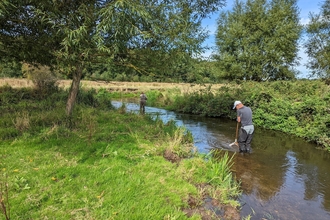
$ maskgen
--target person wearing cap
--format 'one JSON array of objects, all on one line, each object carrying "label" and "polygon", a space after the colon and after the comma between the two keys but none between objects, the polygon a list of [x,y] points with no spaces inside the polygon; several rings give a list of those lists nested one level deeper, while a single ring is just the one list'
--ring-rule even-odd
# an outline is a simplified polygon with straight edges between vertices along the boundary
[{"label": "person wearing cap", "polygon": [[253,138],[254,128],[252,117],[252,111],[250,107],[245,106],[240,102],[242,101],[235,101],[234,104],[233,109],[237,109],[237,122],[241,122],[241,127],[239,131],[238,141],[239,147],[239,152],[250,153],[251,151],[251,143]]},{"label": "person wearing cap", "polygon": [[140,111],[141,113],[145,113],[145,108],[147,97],[144,93],[145,92],[141,92],[140,97]]}]

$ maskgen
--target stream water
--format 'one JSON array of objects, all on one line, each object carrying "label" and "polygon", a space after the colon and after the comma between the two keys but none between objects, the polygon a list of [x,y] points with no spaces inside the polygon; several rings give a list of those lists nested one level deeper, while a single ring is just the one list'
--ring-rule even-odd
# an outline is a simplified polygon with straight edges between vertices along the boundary
[{"label": "stream water", "polygon": [[[180,114],[162,109],[146,106],[146,113],[161,119],[166,123],[171,120],[175,121],[178,126],[183,126],[191,132],[193,136],[195,145],[200,153],[207,153],[212,149],[227,150],[233,157],[233,165],[232,170],[236,177],[241,183],[241,187],[243,191],[242,195],[239,199],[242,207],[240,212],[242,217],[250,215],[252,220],[270,219],[293,220],[326,220],[330,219],[330,154],[316,148],[317,146],[295,137],[278,132],[256,128],[252,145],[253,150],[251,154],[238,154],[236,149],[229,146],[235,140],[236,126],[235,121],[184,114]],[[132,101],[125,103],[127,111],[139,113],[139,105]],[[116,107],[121,107],[122,101],[113,101],[112,104]]]}]

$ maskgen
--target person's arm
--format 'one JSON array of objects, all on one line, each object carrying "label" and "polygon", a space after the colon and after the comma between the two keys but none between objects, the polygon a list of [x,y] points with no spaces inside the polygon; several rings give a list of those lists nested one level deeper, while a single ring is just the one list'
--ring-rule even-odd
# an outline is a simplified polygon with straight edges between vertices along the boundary
[{"label": "person's arm", "polygon": [[241,115],[242,115],[240,111],[240,109],[238,109],[237,112],[237,122],[241,122]]}]

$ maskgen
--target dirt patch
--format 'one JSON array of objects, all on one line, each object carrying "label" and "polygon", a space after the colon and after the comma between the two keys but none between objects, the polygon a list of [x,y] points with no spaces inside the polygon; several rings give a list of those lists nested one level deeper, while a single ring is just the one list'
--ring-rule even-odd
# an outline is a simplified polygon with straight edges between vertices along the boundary
[{"label": "dirt patch", "polygon": [[[196,214],[202,217],[202,220],[217,220],[221,219],[226,220],[240,220],[240,215],[239,210],[235,207],[228,205],[222,204],[217,200],[211,197],[205,193],[206,194],[200,195],[203,197],[201,198],[196,198],[192,196],[189,197],[187,203],[188,201],[189,208],[187,208],[183,210],[189,218]],[[201,184],[196,187],[203,189],[201,190],[204,192],[208,191],[206,190],[202,190],[212,186],[205,184]]]},{"label": "dirt patch", "polygon": [[163,155],[164,158],[169,161],[173,163],[179,163],[181,160],[181,158],[176,154],[169,149],[166,149]]},{"label": "dirt patch", "polygon": [[240,218],[240,214],[236,207],[228,206],[224,206],[225,212],[224,219],[235,220],[239,220]]},{"label": "dirt patch", "polygon": [[214,200],[211,200],[212,207],[216,209],[209,209],[203,206],[211,206],[206,204],[202,206],[194,208],[191,208],[183,210],[186,214],[188,217],[192,217],[193,215],[197,215],[201,216],[202,220],[220,220],[218,219],[227,220],[240,220],[240,215],[238,210],[234,207],[229,206],[225,205],[214,205],[218,202]]}]

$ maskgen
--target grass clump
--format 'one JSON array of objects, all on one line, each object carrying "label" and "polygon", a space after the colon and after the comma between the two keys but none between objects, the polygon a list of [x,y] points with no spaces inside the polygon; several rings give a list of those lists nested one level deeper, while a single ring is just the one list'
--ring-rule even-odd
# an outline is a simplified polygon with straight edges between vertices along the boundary
[{"label": "grass clump", "polygon": [[[5,191],[2,187],[1,196],[8,196],[6,203],[10,204],[10,219],[201,219],[206,216],[216,216],[211,210],[204,212],[199,211],[207,197],[216,198],[220,204],[230,204],[237,209],[235,198],[239,193],[238,184],[228,176],[229,172],[224,164],[229,163],[225,156],[220,167],[216,162],[197,154],[193,149],[191,134],[169,122],[165,124],[146,115],[135,114],[109,108],[107,95],[92,91],[81,94],[80,100],[77,104],[69,124],[64,113],[65,105],[62,101],[63,94],[50,96],[54,103],[45,110],[44,106],[49,104],[49,100],[40,100],[26,99],[16,100],[16,104],[2,105],[0,128],[3,131],[7,129],[18,132],[13,135],[0,136],[0,184],[8,186]],[[18,120],[18,116],[23,116],[22,121]],[[26,109],[34,109],[33,113]],[[207,186],[202,190],[201,185]]]}]

